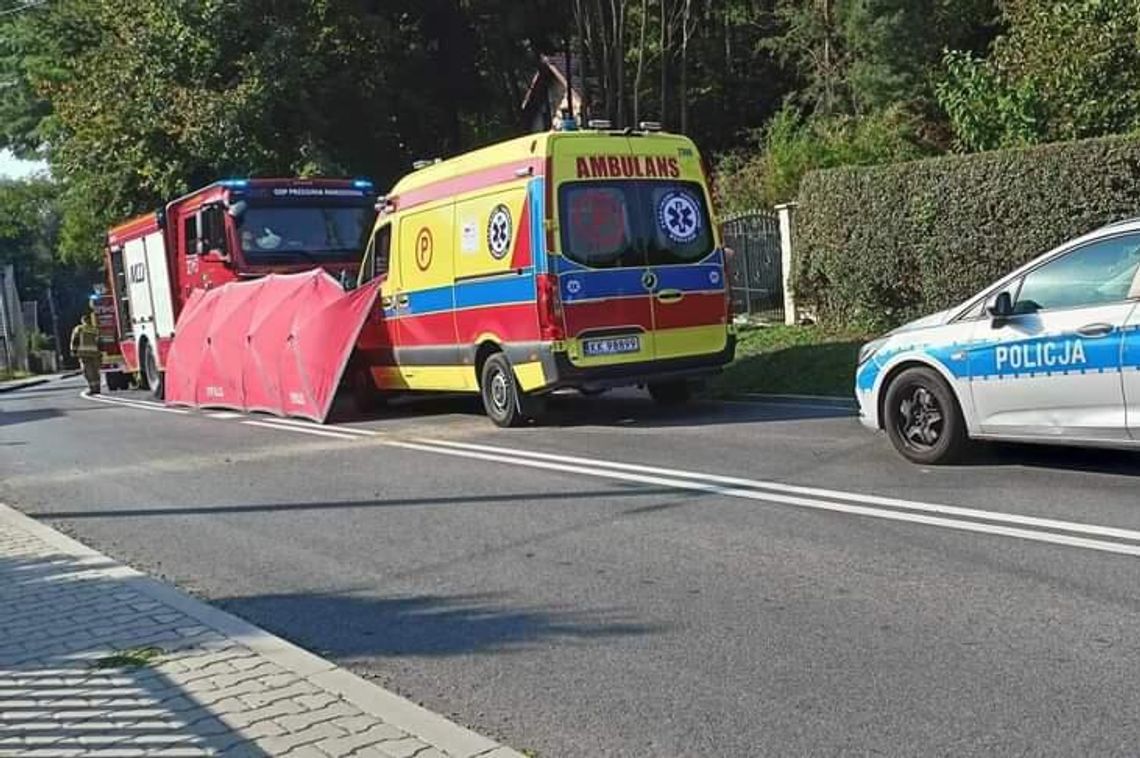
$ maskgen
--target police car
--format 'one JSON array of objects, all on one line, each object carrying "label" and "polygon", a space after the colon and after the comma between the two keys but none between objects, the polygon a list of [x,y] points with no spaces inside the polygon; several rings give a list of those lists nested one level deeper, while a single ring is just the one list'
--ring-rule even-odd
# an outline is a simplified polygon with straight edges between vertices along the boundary
[{"label": "police car", "polygon": [[993,439],[1113,447],[1140,447],[1140,218],[1104,227],[1050,251],[1003,278],[959,306],[907,324],[861,347],[856,375],[856,393],[864,425],[885,431],[897,450],[911,461],[927,464],[949,462],[961,454],[969,439]]}]

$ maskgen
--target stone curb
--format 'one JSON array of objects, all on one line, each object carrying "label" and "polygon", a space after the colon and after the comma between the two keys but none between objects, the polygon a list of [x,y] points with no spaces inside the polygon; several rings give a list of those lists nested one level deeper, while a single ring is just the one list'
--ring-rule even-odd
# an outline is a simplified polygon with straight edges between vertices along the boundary
[{"label": "stone curb", "polygon": [[11,392],[43,384],[51,381],[51,377],[36,377],[25,380],[16,380],[11,383],[0,385],[0,394]]},{"label": "stone curb", "polygon": [[843,397],[813,395],[791,394],[745,393],[736,395],[733,399],[761,402],[806,405],[813,405],[832,408],[837,408],[857,411],[858,405],[855,400]]},{"label": "stone curb", "polygon": [[525,758],[522,754],[474,732],[344,669],[235,616],[194,598],[173,587],[126,566],[5,504],[0,503],[0,526],[7,524],[33,535],[59,551],[79,558],[113,563],[116,578],[129,588],[180,611],[320,688],[336,693],[364,712],[398,728],[456,758]]}]

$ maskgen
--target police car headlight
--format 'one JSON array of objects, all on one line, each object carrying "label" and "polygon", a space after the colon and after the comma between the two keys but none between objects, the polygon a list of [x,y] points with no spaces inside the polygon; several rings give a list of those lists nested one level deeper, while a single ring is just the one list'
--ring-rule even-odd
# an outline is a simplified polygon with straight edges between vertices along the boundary
[{"label": "police car headlight", "polygon": [[860,349],[858,357],[858,364],[860,366],[869,360],[880,350],[887,340],[883,337],[864,344]]}]

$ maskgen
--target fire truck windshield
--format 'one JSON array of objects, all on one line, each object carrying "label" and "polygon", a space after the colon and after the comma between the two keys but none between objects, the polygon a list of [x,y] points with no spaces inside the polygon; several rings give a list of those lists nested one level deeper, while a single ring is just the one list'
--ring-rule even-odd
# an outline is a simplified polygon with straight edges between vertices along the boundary
[{"label": "fire truck windshield", "polygon": [[370,207],[350,206],[303,206],[292,205],[283,207],[263,206],[250,206],[236,220],[239,239],[245,259],[252,264],[269,263],[356,261],[363,249],[371,224],[374,211]]}]

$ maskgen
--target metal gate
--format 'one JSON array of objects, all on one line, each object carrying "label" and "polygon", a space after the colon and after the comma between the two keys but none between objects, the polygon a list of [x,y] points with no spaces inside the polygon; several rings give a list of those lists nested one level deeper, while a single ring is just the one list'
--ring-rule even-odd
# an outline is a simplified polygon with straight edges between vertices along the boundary
[{"label": "metal gate", "polygon": [[784,317],[784,302],[782,260],[779,220],[776,213],[767,211],[752,211],[725,220],[723,224],[724,244],[734,252],[729,271],[734,312],[738,316],[745,316],[751,321],[774,321],[782,324]]}]

